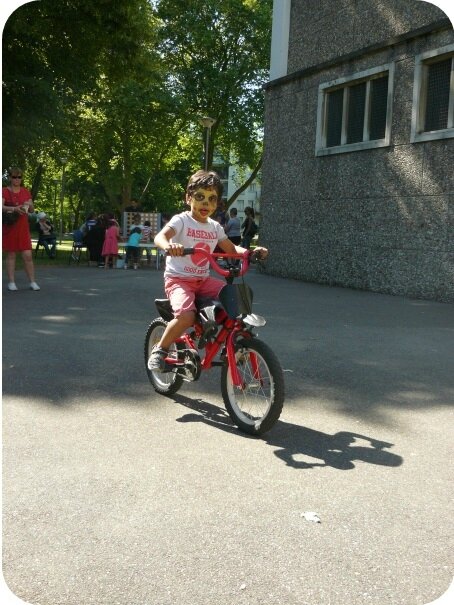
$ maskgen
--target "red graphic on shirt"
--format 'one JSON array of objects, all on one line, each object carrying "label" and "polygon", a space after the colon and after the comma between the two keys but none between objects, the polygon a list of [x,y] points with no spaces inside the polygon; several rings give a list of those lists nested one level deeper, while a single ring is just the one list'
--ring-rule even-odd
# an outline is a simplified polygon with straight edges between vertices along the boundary
[{"label": "red graphic on shirt", "polygon": [[[208,259],[203,255],[199,253],[195,252],[195,253],[191,255],[191,261],[196,265],[200,267],[205,265],[208,263]],[[198,242],[200,243],[195,244],[194,248],[197,249],[202,249],[206,251],[206,252],[210,252],[210,248],[208,244],[202,243]]]}]

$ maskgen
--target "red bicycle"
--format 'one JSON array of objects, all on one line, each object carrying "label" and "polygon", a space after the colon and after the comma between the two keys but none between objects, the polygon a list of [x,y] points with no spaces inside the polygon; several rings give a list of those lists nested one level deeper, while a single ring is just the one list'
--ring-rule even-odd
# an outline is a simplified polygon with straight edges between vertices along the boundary
[{"label": "red bicycle", "polygon": [[[217,366],[221,367],[221,392],[226,409],[233,422],[244,432],[254,435],[260,435],[271,429],[281,414],[285,395],[283,371],[278,359],[270,347],[256,337],[253,330],[266,324],[266,319],[252,312],[252,290],[245,282],[235,283],[235,278],[242,277],[248,270],[254,253],[250,251],[234,255],[222,253],[212,254],[203,249],[186,248],[184,254],[203,254],[217,273],[226,278],[226,284],[220,292],[219,300],[198,300],[196,318],[193,328],[178,339],[173,344],[166,359],[166,368],[164,372],[148,370],[147,364],[152,348],[160,339],[168,322],[174,318],[169,299],[156,299],[155,303],[160,316],[152,321],[146,332],[144,349],[145,365],[148,377],[156,392],[168,396],[177,392],[185,381],[198,381],[202,371]],[[217,259],[223,259],[227,266],[223,268],[217,263]]]}]

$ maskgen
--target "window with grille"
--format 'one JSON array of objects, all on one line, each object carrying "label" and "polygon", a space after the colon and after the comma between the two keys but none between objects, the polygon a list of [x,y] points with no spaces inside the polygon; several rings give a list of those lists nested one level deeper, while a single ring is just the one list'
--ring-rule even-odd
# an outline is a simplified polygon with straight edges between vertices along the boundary
[{"label": "window with grille", "polygon": [[418,55],[415,60],[415,71],[414,84],[411,140],[415,142],[454,137],[454,44]]},{"label": "window with grille", "polygon": [[349,151],[355,151],[368,148],[389,145],[392,103],[393,69],[393,63],[359,73],[349,78],[341,79],[321,85],[319,91],[316,155],[324,155]]}]

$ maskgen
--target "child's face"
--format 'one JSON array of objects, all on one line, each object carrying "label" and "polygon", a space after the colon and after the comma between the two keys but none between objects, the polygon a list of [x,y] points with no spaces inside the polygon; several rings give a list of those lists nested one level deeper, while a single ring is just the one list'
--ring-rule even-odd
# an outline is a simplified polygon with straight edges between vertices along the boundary
[{"label": "child's face", "polygon": [[186,196],[186,200],[189,204],[191,208],[191,217],[200,222],[207,222],[210,215],[214,213],[217,207],[218,197],[216,190],[213,188],[199,188],[192,194]]}]

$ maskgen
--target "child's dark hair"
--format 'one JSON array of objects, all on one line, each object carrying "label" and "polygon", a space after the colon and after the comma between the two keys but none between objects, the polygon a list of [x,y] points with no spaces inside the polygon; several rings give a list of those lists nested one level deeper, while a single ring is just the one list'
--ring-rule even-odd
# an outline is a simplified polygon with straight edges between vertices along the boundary
[{"label": "child's dark hair", "polygon": [[191,196],[198,188],[214,188],[216,191],[219,199],[221,199],[223,190],[223,185],[218,174],[214,171],[199,170],[191,176],[187,184],[186,193]]},{"label": "child's dark hair", "polygon": [[139,233],[139,234],[141,233],[141,229],[138,227],[136,227],[132,229],[131,232],[132,233]]}]

